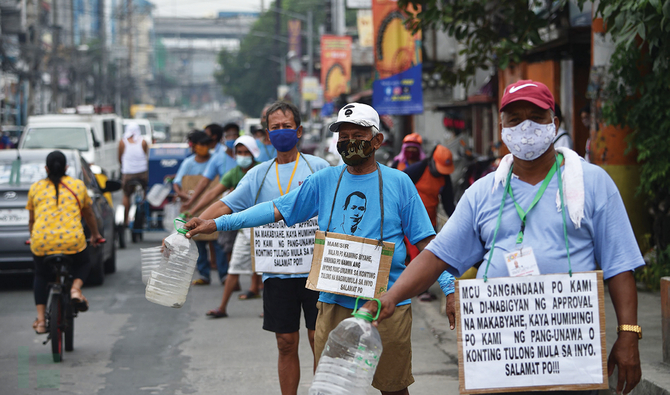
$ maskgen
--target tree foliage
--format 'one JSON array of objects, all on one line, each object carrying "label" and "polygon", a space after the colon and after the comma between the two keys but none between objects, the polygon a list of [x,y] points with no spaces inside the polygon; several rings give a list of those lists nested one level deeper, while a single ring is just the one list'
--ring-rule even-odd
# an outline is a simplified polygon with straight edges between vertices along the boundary
[{"label": "tree foliage", "polygon": [[[448,69],[441,70],[443,78],[449,85],[467,84],[478,68],[486,70],[490,67],[506,69],[510,63],[519,63],[526,51],[543,42],[540,32],[549,25],[557,13],[567,4],[567,0],[560,0],[554,3],[551,9],[537,13],[533,11],[547,2],[540,0],[399,0],[399,7],[421,7],[419,12],[412,14],[407,23],[414,29],[432,29],[445,31],[463,46],[459,53],[464,57],[464,62]],[[579,0],[580,6],[585,0]]]},{"label": "tree foliage", "polygon": [[639,193],[646,198],[654,217],[653,235],[656,249],[656,263],[662,268],[655,271],[666,273],[670,267],[670,71],[670,0],[610,0],[601,2],[597,11],[602,17],[615,44],[615,49],[609,68],[609,81],[604,88],[603,118],[608,124],[629,126],[633,131],[631,146],[637,150],[641,171]]},{"label": "tree foliage", "polygon": [[[224,93],[234,98],[240,111],[252,116],[258,116],[264,105],[276,97],[276,89],[280,82],[279,67],[280,69],[279,57],[287,55],[287,21],[290,17],[282,15],[280,19],[280,37],[275,37],[276,13],[270,9],[260,15],[248,34],[241,41],[239,51],[222,51],[219,56],[220,69],[216,74],[217,82],[222,86]],[[306,16],[308,10],[313,10],[314,43],[315,47],[319,45],[317,26],[324,20],[324,12],[321,0],[283,0],[282,9]],[[303,38],[303,54],[307,53],[307,41]],[[306,23],[302,21],[302,31],[306,33]],[[273,1],[271,8],[276,7]]]}]

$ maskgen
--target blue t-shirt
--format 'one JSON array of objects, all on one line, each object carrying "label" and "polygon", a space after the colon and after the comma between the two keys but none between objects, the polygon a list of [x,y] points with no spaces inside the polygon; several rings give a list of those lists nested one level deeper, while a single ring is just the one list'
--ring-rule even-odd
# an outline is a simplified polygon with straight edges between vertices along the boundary
[{"label": "blue t-shirt", "polygon": [[212,155],[207,167],[204,171],[203,176],[210,180],[214,179],[218,175],[220,179],[229,171],[237,166],[236,159],[228,155],[225,149],[221,149],[219,152]]},{"label": "blue t-shirt", "polygon": [[[579,272],[595,270],[597,264],[603,269],[605,279],[644,265],[643,261],[618,189],[607,173],[599,167],[582,161],[584,180],[584,216],[580,228],[576,230],[566,211],[566,220],[572,271]],[[479,261],[483,261],[478,271],[477,278],[483,277],[494,234],[504,187],[500,184],[493,194],[494,172],[473,184],[465,193],[449,220],[427,249],[449,265],[451,273],[458,277]],[[567,255],[564,238],[562,214],[557,210],[556,201],[558,187],[557,175],[554,175],[541,199],[528,214],[524,234],[524,246],[532,247],[541,274],[568,273]],[[489,278],[509,276],[503,255],[517,249],[516,240],[521,222],[512,199],[508,195],[504,208],[493,255],[488,273]],[[511,183],[514,197],[522,208],[527,209],[541,186],[541,182],[533,186],[512,176]]]},{"label": "blue t-shirt", "polygon": [[[277,182],[277,174],[274,161],[266,161],[250,169],[231,193],[221,199],[233,212],[240,212],[259,203],[270,201],[281,196]],[[298,190],[308,176],[330,166],[328,162],[320,158],[306,154],[302,154],[289,189],[289,182],[295,166],[295,161],[278,165],[279,177],[283,192]],[[263,274],[263,282],[268,278],[297,278],[308,277],[308,272],[298,274]],[[257,200],[255,199],[260,188],[260,193]]]},{"label": "blue t-shirt", "polygon": [[260,155],[255,160],[259,162],[264,162],[277,157],[277,153],[276,149],[272,144],[268,145],[264,144],[262,140],[256,139],[257,145],[260,151]]},{"label": "blue t-shirt", "polygon": [[201,175],[205,170],[211,160],[211,155],[209,160],[205,162],[200,163],[195,160],[196,155],[191,155],[184,160],[181,164],[175,177],[173,183],[181,186],[181,183],[183,176],[190,175]]},{"label": "blue t-shirt", "polygon": [[[374,239],[380,239],[381,212],[380,205],[378,171],[363,175],[353,175],[345,170],[337,194],[330,227],[327,229],[338,179],[346,165],[326,169],[307,178],[301,188],[273,201],[282,216],[288,226],[304,221],[318,214],[319,228],[323,231],[328,231]],[[405,173],[379,164],[382,173],[384,213],[383,234],[384,241],[396,243],[390,272],[388,288],[391,288],[405,268],[406,248],[403,240],[406,235],[412,245],[435,234],[434,230],[425,208],[412,181]],[[354,308],[355,298],[330,293],[322,292],[319,299],[323,303],[337,304],[350,309]],[[410,299],[402,301],[399,305],[410,304]]]}]

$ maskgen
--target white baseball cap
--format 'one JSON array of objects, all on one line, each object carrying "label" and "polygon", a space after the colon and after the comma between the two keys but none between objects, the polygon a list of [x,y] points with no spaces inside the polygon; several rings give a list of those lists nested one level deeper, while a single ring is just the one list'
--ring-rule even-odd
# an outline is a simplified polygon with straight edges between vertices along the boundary
[{"label": "white baseball cap", "polygon": [[244,135],[237,138],[234,143],[234,146],[241,144],[245,146],[250,152],[256,159],[260,154],[260,150],[257,144],[255,139],[251,136],[248,135]]},{"label": "white baseball cap", "polygon": [[360,103],[349,103],[342,108],[338,113],[337,120],[329,126],[330,131],[337,132],[341,123],[350,123],[366,127],[376,127],[378,131],[380,128],[380,120],[377,111],[372,107],[368,105]]}]

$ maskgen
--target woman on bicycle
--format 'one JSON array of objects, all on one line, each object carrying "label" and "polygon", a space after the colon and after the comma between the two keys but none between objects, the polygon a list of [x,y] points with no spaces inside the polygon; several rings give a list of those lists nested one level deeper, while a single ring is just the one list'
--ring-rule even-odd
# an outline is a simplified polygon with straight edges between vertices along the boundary
[{"label": "woman on bicycle", "polygon": [[86,249],[87,244],[81,222],[82,216],[91,232],[91,244],[94,248],[101,238],[86,187],[83,181],[65,175],[67,168],[65,155],[59,151],[53,151],[47,156],[46,163],[47,178],[35,182],[30,188],[26,207],[29,211],[30,244],[34,259],[35,270],[34,281],[34,295],[37,311],[37,318],[33,324],[33,328],[37,334],[47,333],[45,318],[46,303],[48,296],[48,284],[52,279],[51,269],[44,263],[45,255],[66,254],[73,260],[72,273],[74,279],[71,291],[71,300],[78,311],[88,311],[88,302],[80,290],[90,270],[89,259]]}]

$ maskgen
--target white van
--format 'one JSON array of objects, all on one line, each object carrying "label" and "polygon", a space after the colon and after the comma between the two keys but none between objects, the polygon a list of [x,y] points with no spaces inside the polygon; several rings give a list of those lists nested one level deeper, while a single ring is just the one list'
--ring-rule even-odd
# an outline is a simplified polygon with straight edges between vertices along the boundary
[{"label": "white van", "polygon": [[132,119],[124,118],[123,121],[124,131],[127,124],[133,123],[137,124],[140,128],[143,139],[147,142],[148,145],[155,143],[153,132],[153,128],[151,122],[146,119]]},{"label": "white van", "polygon": [[56,115],[42,115],[29,117],[26,127],[19,143],[19,148],[78,149],[88,163],[100,166],[110,179],[118,179],[120,175],[120,165],[118,161],[118,146],[123,134],[123,119],[115,114],[58,114]]}]

